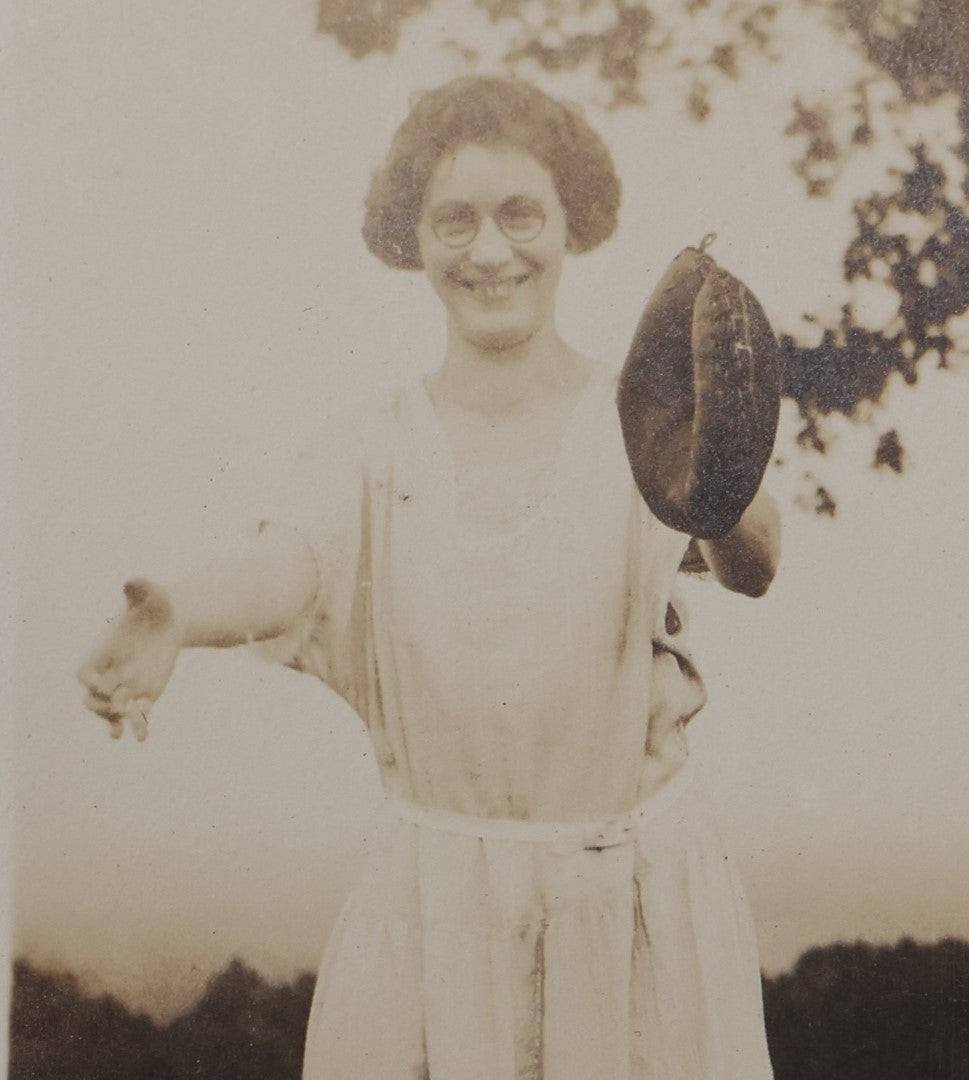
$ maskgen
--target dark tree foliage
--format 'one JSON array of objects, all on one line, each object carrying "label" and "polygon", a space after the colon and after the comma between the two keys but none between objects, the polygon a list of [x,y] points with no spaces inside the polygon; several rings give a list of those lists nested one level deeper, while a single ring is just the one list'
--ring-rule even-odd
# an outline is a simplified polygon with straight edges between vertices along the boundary
[{"label": "dark tree foliage", "polygon": [[[887,267],[887,283],[899,294],[899,317],[895,325],[873,331],[854,322],[850,305],[845,303],[838,326],[826,328],[819,346],[800,347],[789,334],[780,337],[784,367],[784,393],[796,402],[805,422],[800,441],[804,446],[823,452],[826,447],[817,419],[834,411],[852,416],[861,401],[879,401],[892,374],[899,373],[908,384],[916,384],[920,364],[927,359],[945,368],[953,343],[944,330],[948,320],[969,308],[969,222],[964,205],[956,205],[944,196],[945,173],[927,158],[923,145],[913,148],[911,169],[901,176],[897,190],[889,195],[876,194],[855,204],[856,233],[843,256],[845,280],[872,279],[876,263]],[[892,228],[892,211],[920,215],[937,223],[930,236],[921,243]],[[875,451],[875,465],[889,464],[897,473],[902,469],[902,444],[897,431],[882,433]]]},{"label": "dark tree foliage", "polygon": [[[675,33],[663,5],[639,0],[540,0],[544,16],[539,27],[535,26],[533,0],[471,0],[501,30],[507,42],[503,60],[513,69],[521,60],[533,60],[550,73],[591,67],[611,92],[613,106],[644,103],[643,87],[650,74],[650,57],[669,51]],[[444,13],[446,0],[319,0],[318,31],[331,34],[356,58],[378,51],[391,52],[398,42],[402,23],[409,17],[436,5]],[[699,120],[709,114],[709,94],[719,77],[740,78],[743,52],[768,49],[771,39],[770,26],[777,13],[777,3],[746,0],[735,5],[723,40],[702,56],[684,59],[680,65],[692,72],[691,108]],[[711,0],[678,0],[675,13],[690,21],[706,16]],[[474,41],[450,40],[470,63],[479,57]],[[593,12],[598,16],[589,28],[581,24]]]},{"label": "dark tree foliage", "polygon": [[836,6],[859,37],[871,58],[896,79],[909,100],[929,99],[945,91],[954,90],[962,96],[965,108],[969,103],[969,25],[963,0],[897,0],[892,4],[885,4],[883,0],[839,0]]},{"label": "dark tree foliage", "polygon": [[[561,43],[547,44],[534,37],[508,51],[505,58],[511,64],[524,59],[532,59],[548,71],[571,70],[593,61],[601,78],[613,88],[615,104],[636,104],[642,100],[638,88],[642,59],[652,46],[650,32],[654,25],[654,17],[644,5],[616,5],[615,23],[597,33],[580,33],[563,39]],[[490,5],[496,18],[506,9],[513,7],[506,2]]]},{"label": "dark tree foliage", "polygon": [[[875,265],[888,266],[888,284],[899,294],[899,319],[892,326],[875,330],[857,326],[847,302],[838,325],[826,328],[820,346],[800,348],[789,334],[782,338],[785,366],[785,392],[797,403],[805,422],[801,445],[825,452],[819,417],[835,411],[853,416],[860,401],[879,401],[891,374],[899,373],[908,384],[916,384],[920,365],[926,361],[946,368],[953,343],[944,330],[948,320],[969,310],[969,220],[965,188],[957,202],[945,196],[945,170],[932,159],[924,143],[911,146],[912,163],[891,194],[875,193],[855,204],[856,232],[844,253],[845,282],[872,277]],[[969,25],[963,5],[953,0],[839,0],[826,6],[868,57],[898,83],[904,102],[923,103],[950,91],[958,95],[963,139],[959,154],[969,162]],[[802,158],[794,164],[810,195],[825,195],[830,177],[830,164],[850,152],[833,138],[825,109],[807,107],[799,100],[794,103],[795,117],[786,133],[808,140]],[[879,435],[873,463],[901,473],[905,454],[899,433],[894,428]],[[866,146],[873,138],[865,85],[857,86],[854,107],[858,120],[850,141],[856,146]],[[894,211],[919,216],[932,225],[928,239],[915,240],[893,225],[898,219]]]},{"label": "dark tree foliage", "polygon": [[[822,327],[821,343],[806,347],[791,333],[782,335],[785,394],[795,402],[804,421],[799,443],[806,451],[826,452],[825,417],[836,412],[854,418],[863,403],[879,401],[893,372],[914,385],[922,362],[945,366],[953,344],[945,334],[945,320],[969,310],[969,224],[966,194],[954,201],[943,194],[945,172],[924,145],[914,144],[910,169],[898,179],[897,190],[860,198],[855,208],[856,230],[843,256],[846,294],[840,317],[831,323],[807,311],[804,319]],[[649,106],[649,80],[671,69],[656,62],[665,54],[676,57],[675,70],[686,74],[686,108],[697,122],[714,121],[717,89],[724,81],[744,78],[746,56],[755,51],[772,57],[778,4],[753,0],[680,0],[670,5],[640,0],[510,0],[471,0],[491,21],[507,45],[503,58],[511,71],[527,60],[551,73],[588,69],[611,94],[612,106]],[[961,99],[962,158],[969,162],[969,24],[963,0],[799,0],[803,17],[827,20],[897,84],[902,104],[925,103],[953,90]],[[784,135],[801,143],[800,155],[791,162],[809,198],[826,198],[850,154],[863,151],[877,141],[867,83],[862,81],[844,107],[855,120],[846,140],[834,130],[840,108],[795,97]],[[335,35],[355,56],[394,48],[403,20],[435,5],[444,12],[444,0],[320,0],[320,30]],[[881,259],[891,266],[887,284],[899,294],[900,318],[884,328],[860,325],[851,308],[850,287],[855,278],[872,276],[872,266]],[[894,429],[878,434],[872,464],[902,471],[904,456],[901,435]],[[922,243],[893,230],[891,210],[909,211],[935,223],[931,237]],[[698,52],[689,47],[694,25],[703,19],[703,41],[716,25],[721,40]],[[451,41],[470,65],[479,57],[473,41]],[[833,513],[834,501],[827,491],[815,506],[819,513]]]},{"label": "dark tree foliage", "polygon": [[776,1080],[959,1080],[969,1076],[969,943],[950,939],[924,946],[906,939],[888,948],[862,943],[833,945],[805,952],[791,972],[765,981],[765,1013]]},{"label": "dark tree foliage", "polygon": [[[111,997],[87,995],[72,974],[41,972],[22,960],[16,964],[11,1029],[11,1080],[251,1080],[298,1080],[314,977],[302,974],[291,985],[272,985],[237,959],[210,980],[202,997],[191,1010],[164,1027],[133,1013]],[[764,981],[765,1020],[776,1080],[965,1080],[969,1075],[969,943],[951,939],[924,946],[906,939],[891,947],[862,943],[830,945],[805,952],[791,971]]]},{"label": "dark tree foliage", "polygon": [[88,996],[72,974],[41,972],[22,960],[15,965],[11,1027],[10,1080],[251,1080],[299,1080],[305,1031],[315,979],[306,973],[290,985],[274,986],[237,960],[210,980],[202,997],[190,1011],[165,1026],[157,1026],[149,1017],[133,1014],[111,996]]},{"label": "dark tree foliage", "polygon": [[891,429],[880,437],[875,456],[875,464],[877,468],[886,467],[897,473],[901,472],[903,468],[903,460],[904,452],[895,429]]},{"label": "dark tree foliage", "polygon": [[271,986],[261,976],[236,959],[225,969],[210,980],[201,999],[192,1011],[170,1024],[165,1033],[170,1047],[169,1054],[174,1076],[210,1080],[262,1080],[269,1078],[295,1078],[300,1076],[304,1036],[313,983],[312,976],[303,976],[292,986]]},{"label": "dark tree foliage", "polygon": [[430,0],[335,0],[326,0],[319,5],[317,32],[331,34],[357,59],[375,51],[392,52],[397,45],[401,22],[407,17],[429,7]]},{"label": "dark tree foliage", "polygon": [[72,974],[40,972],[21,960],[15,965],[13,995],[10,1025],[11,1035],[10,1080],[131,1080],[135,1077],[145,1080],[167,1080],[172,1074],[168,1069],[159,1030],[148,1017],[131,1013],[111,996],[90,997],[83,992],[77,979]]}]

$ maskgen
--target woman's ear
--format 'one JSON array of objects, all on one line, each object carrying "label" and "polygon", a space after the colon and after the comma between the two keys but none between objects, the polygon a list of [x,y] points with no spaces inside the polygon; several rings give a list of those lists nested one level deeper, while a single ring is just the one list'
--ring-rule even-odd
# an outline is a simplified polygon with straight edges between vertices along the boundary
[{"label": "woman's ear", "polygon": [[582,248],[579,242],[575,237],[571,230],[569,230],[566,239],[566,251],[571,254],[581,254]]}]

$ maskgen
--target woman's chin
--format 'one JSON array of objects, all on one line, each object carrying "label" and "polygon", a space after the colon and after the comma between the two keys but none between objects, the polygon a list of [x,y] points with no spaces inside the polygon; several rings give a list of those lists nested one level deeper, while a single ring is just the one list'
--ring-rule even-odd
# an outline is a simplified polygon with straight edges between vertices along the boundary
[{"label": "woman's chin", "polygon": [[527,344],[535,335],[535,328],[518,325],[507,325],[503,326],[485,326],[469,327],[464,335],[467,342],[479,351],[497,354],[503,354]]}]

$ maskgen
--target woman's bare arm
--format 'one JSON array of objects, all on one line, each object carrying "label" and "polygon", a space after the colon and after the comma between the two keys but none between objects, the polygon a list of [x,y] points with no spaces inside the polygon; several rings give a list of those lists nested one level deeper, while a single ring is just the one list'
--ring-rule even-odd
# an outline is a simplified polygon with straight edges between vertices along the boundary
[{"label": "woman's bare arm", "polygon": [[763,596],[775,576],[780,554],[781,540],[780,516],[773,498],[761,489],[736,526],[724,537],[714,540],[699,540],[698,544],[704,559],[718,581],[730,590],[752,597]]},{"label": "woman's bare arm", "polygon": [[167,587],[140,578],[125,584],[126,605],[77,673],[87,690],[86,707],[109,721],[113,736],[122,734],[124,719],[128,719],[140,739],[147,734],[147,713],[166,687],[181,648],[198,646],[227,647],[277,636],[291,626],[313,602],[317,587],[317,564],[311,549],[297,533],[284,527],[263,525],[250,536],[232,546],[232,553],[210,562]]},{"label": "woman's bare arm", "polygon": [[255,535],[245,539],[234,551],[197,569],[171,585],[167,590],[180,631],[181,647],[228,647],[274,637],[285,631],[314,599],[317,586],[317,565],[310,547],[296,532],[283,526],[261,523]]}]

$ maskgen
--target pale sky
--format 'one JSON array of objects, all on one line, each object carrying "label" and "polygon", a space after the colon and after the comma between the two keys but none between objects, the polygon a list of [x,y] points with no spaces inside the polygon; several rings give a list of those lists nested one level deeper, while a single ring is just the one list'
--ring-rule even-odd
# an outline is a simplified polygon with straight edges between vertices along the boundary
[{"label": "pale sky", "polygon": [[[447,31],[434,13],[408,24],[398,57],[354,61],[313,31],[313,0],[182,0],[32,1],[19,12],[20,346],[17,453],[17,721],[14,729],[16,946],[38,961],[80,970],[92,985],[164,1015],[190,1001],[212,970],[238,954],[274,978],[314,966],[379,812],[379,788],[359,721],[321,685],[238,652],[185,654],[143,744],[111,741],[100,721],[84,712],[73,673],[135,572],[167,578],[194,560],[200,544],[247,503],[257,515],[287,457],[331,415],[386,384],[431,368],[441,353],[444,325],[422,277],[382,269],[359,240],[362,195],[411,94],[457,71],[434,44]],[[969,936],[969,785],[965,785],[969,552],[969,372],[928,372],[916,392],[898,385],[865,424],[837,423],[830,457],[813,459],[790,449],[797,420],[785,411],[778,451],[788,463],[770,475],[785,518],[784,562],[772,592],[757,603],[726,595],[710,583],[691,584],[694,642],[712,697],[691,736],[749,890],[767,971],[783,970],[806,946],[838,939]],[[720,235],[713,253],[753,287],[779,330],[798,331],[801,312],[835,309],[849,297],[839,275],[853,195],[885,179],[892,160],[870,156],[852,162],[830,200],[807,202],[788,164],[797,147],[776,137],[795,87],[836,106],[838,90],[864,71],[854,54],[826,32],[784,25],[812,67],[756,61],[752,75],[714,97],[715,120],[700,128],[684,118],[681,89],[657,82],[648,110],[588,114],[611,144],[625,185],[621,230],[611,243],[567,267],[560,304],[560,329],[575,345],[618,368],[643,302],[671,257],[712,230]],[[869,468],[878,429],[897,423],[908,450],[902,478]],[[811,486],[807,470],[841,497],[836,520],[819,519],[795,503]],[[944,141],[955,137],[945,107],[917,115],[911,131]]]}]

